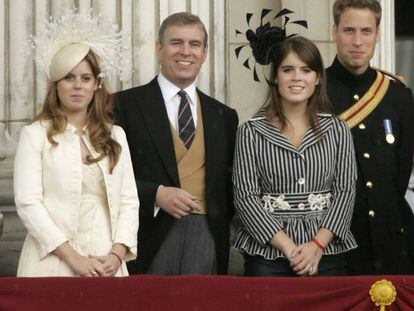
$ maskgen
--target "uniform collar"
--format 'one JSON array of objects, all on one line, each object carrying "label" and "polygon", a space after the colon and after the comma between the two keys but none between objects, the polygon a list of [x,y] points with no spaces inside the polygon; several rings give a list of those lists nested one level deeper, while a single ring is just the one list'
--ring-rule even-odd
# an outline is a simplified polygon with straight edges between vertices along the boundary
[{"label": "uniform collar", "polygon": [[339,80],[350,87],[353,88],[360,85],[364,83],[372,83],[375,79],[376,75],[376,71],[369,66],[366,71],[360,75],[356,75],[352,73],[342,65],[336,56],[332,64],[331,69],[332,67],[332,72],[336,77]]}]

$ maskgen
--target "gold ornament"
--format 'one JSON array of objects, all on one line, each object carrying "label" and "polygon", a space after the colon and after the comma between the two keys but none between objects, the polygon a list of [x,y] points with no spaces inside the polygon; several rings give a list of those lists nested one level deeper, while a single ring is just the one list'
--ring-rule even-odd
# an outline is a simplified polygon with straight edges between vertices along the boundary
[{"label": "gold ornament", "polygon": [[379,306],[381,311],[385,311],[385,307],[391,305],[395,300],[397,293],[395,288],[392,282],[385,279],[375,282],[371,287],[371,288],[369,292],[371,297],[371,300],[376,304],[374,305]]}]

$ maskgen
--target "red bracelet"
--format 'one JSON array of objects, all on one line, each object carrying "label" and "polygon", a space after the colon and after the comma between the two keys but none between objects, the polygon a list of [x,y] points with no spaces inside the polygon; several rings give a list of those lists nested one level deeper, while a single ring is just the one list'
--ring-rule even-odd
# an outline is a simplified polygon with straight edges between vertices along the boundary
[{"label": "red bracelet", "polygon": [[117,258],[122,266],[122,260],[120,256],[114,252],[110,252],[110,254],[114,255],[116,258],[117,256]]},{"label": "red bracelet", "polygon": [[326,248],[322,246],[316,238],[312,238],[311,241],[312,242],[323,252],[325,249]]}]

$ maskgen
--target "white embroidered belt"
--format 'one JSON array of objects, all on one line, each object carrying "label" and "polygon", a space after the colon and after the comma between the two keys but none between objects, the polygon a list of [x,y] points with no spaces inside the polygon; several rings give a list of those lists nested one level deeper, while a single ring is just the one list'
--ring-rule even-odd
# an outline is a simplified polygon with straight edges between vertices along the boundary
[{"label": "white embroidered belt", "polygon": [[326,209],[330,206],[331,202],[331,193],[327,191],[320,193],[294,194],[275,194],[264,194],[262,197],[262,201],[266,210],[271,213],[282,211],[291,210],[304,211],[302,210],[320,211]]}]

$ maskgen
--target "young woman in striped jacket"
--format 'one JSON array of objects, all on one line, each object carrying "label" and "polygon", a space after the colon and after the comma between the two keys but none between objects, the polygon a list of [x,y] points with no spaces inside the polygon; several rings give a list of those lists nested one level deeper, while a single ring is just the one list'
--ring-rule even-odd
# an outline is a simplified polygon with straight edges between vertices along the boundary
[{"label": "young woman in striped jacket", "polygon": [[330,104],[326,92],[326,82],[322,58],[316,46],[306,38],[296,36],[285,39],[270,52],[271,74],[268,101],[264,108],[238,129],[233,173],[235,206],[242,223],[236,234],[234,245],[245,256],[245,276],[346,275],[346,264],[343,253],[357,246],[355,240],[350,231],[350,226],[355,194],[356,168],[352,138],[346,123],[329,113]]}]

